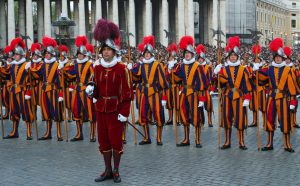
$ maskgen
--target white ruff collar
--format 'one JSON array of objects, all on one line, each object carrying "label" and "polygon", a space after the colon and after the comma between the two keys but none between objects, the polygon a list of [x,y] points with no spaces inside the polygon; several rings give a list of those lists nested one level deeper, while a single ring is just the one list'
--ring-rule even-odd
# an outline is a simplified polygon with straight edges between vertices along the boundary
[{"label": "white ruff collar", "polygon": [[85,57],[85,58],[81,60],[77,58],[77,63],[84,63],[88,61],[89,60],[88,57]]},{"label": "white ruff collar", "polygon": [[283,63],[277,64],[274,60],[272,63],[272,66],[280,68],[281,67],[286,66],[286,65],[285,61],[281,62]]},{"label": "white ruff collar", "polygon": [[193,58],[189,60],[183,59],[183,63],[187,65],[191,64],[195,62],[195,58]]},{"label": "white ruff collar", "polygon": [[7,65],[11,65],[13,63],[6,60],[5,63],[6,61]]},{"label": "white ruff collar", "polygon": [[234,63],[229,61],[229,60],[227,62],[229,67],[230,66],[239,66],[240,64],[240,60],[238,60]]},{"label": "white ruff collar", "polygon": [[176,64],[178,62],[174,60],[170,60],[172,61],[168,61],[168,63],[172,63]]},{"label": "white ruff collar", "polygon": [[44,59],[44,62],[47,63],[52,63],[56,61],[56,58],[54,57],[53,56],[50,60],[46,59]]},{"label": "white ruff collar", "polygon": [[118,56],[120,57],[117,57],[118,62],[121,62],[122,60],[122,56]]},{"label": "white ruff collar", "polygon": [[23,63],[27,60],[24,58],[23,58],[18,61],[15,60],[10,63],[13,64],[18,65]]},{"label": "white ruff collar", "polygon": [[294,65],[294,63],[292,62],[286,65],[289,67],[295,66]]},{"label": "white ruff collar", "polygon": [[68,61],[67,57],[66,59],[62,60],[64,61],[59,60],[59,63],[64,64],[66,64]]},{"label": "white ruff collar", "polygon": [[32,62],[35,63],[39,63],[42,59],[43,58],[39,58],[36,60],[32,59]]},{"label": "white ruff collar", "polygon": [[203,66],[207,64],[207,62],[205,61],[203,62],[199,65],[203,65]]},{"label": "white ruff collar", "polygon": [[151,58],[148,60],[147,61],[144,57],[143,62],[144,63],[149,64],[153,62],[155,60],[153,56],[152,58]]},{"label": "white ruff collar", "polygon": [[114,66],[118,63],[118,59],[115,57],[114,57],[111,62],[108,63],[106,62],[105,61],[102,57],[100,63],[104,68],[110,68]]}]

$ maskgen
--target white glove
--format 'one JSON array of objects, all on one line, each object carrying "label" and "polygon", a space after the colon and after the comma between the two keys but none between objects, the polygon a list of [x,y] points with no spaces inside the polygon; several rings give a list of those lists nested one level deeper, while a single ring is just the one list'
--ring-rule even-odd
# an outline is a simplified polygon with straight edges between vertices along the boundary
[{"label": "white glove", "polygon": [[58,70],[60,70],[64,67],[64,63],[59,63],[58,68]]},{"label": "white glove", "polygon": [[166,100],[162,100],[162,102],[161,100],[162,106],[166,106]]},{"label": "white glove", "polygon": [[214,91],[210,91],[209,94],[212,95],[214,94]]},{"label": "white glove", "polygon": [[127,117],[124,116],[120,114],[118,114],[118,120],[122,122],[126,122],[127,121]]},{"label": "white glove", "polygon": [[295,108],[295,106],[294,105],[290,105],[290,110],[294,110]]},{"label": "white glove", "polygon": [[127,66],[127,69],[130,70],[133,68],[132,62],[131,64],[130,62]]},{"label": "white glove", "polygon": [[29,63],[26,63],[25,68],[25,70],[28,70],[30,68],[31,64],[31,62],[27,62]]},{"label": "white glove", "polygon": [[31,99],[31,96],[27,95],[25,95],[25,100],[27,100]]},{"label": "white glove", "polygon": [[199,101],[198,106],[199,107],[203,107],[204,106],[204,102],[203,101]]},{"label": "white glove", "polygon": [[93,103],[96,103],[97,101],[97,99],[93,98]]},{"label": "white glove", "polygon": [[218,74],[221,70],[222,66],[222,64],[218,64],[215,68],[214,70],[214,74]]},{"label": "white glove", "polygon": [[94,86],[90,85],[88,85],[85,90],[85,91],[90,97],[92,95],[94,90]]},{"label": "white glove", "polygon": [[72,92],[73,92],[74,89],[73,88],[69,88],[69,91]]},{"label": "white glove", "polygon": [[59,97],[58,100],[58,102],[62,102],[63,101],[63,97]]},{"label": "white glove", "polygon": [[261,65],[260,63],[253,63],[253,71],[255,71],[260,70],[258,69],[262,66]]},{"label": "white glove", "polygon": [[96,66],[100,65],[100,64],[99,60],[98,60],[94,62],[93,67],[94,69],[95,67]]},{"label": "white glove", "polygon": [[295,97],[298,99],[300,98],[300,94]]},{"label": "white glove", "polygon": [[247,99],[246,98],[243,102],[243,107],[248,107],[250,103],[251,102]]},{"label": "white glove", "polygon": [[173,69],[174,65],[175,67],[176,62],[174,61],[169,61],[168,64],[168,68],[169,70]]}]

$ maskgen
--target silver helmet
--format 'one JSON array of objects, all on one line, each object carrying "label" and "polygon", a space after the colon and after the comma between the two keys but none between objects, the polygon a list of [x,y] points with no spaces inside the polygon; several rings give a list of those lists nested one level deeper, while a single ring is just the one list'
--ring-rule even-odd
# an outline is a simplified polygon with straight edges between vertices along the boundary
[{"label": "silver helmet", "polygon": [[144,47],[143,56],[146,51],[147,51],[153,55],[154,51],[154,49],[151,44],[146,44]]},{"label": "silver helmet", "polygon": [[47,46],[45,50],[45,54],[47,52],[53,55],[54,57],[56,55],[55,50],[53,47],[54,46]]},{"label": "silver helmet", "polygon": [[14,49],[14,54],[23,55],[21,56],[25,55],[25,53],[24,49],[20,46],[16,46]]},{"label": "silver helmet", "polygon": [[235,53],[238,57],[239,55],[239,58],[241,53],[238,47],[236,45],[233,49],[229,50],[226,56],[227,57],[228,57],[233,53]]},{"label": "silver helmet", "polygon": [[283,58],[287,58],[287,57],[283,49],[284,48],[279,48],[277,51],[277,53],[275,53],[274,57],[277,55],[281,56]]},{"label": "silver helmet", "polygon": [[196,53],[196,52],[193,46],[191,45],[187,45],[186,49],[184,50],[190,52],[195,55]]},{"label": "silver helmet", "polygon": [[77,56],[79,52],[81,54],[84,55],[88,55],[88,53],[86,47],[84,45],[80,45],[82,46],[78,47],[77,52]]},{"label": "silver helmet", "polygon": [[116,54],[120,55],[121,54],[118,47],[112,39],[108,38],[107,38],[104,43],[103,42],[101,48],[100,53],[102,53],[102,52],[104,48],[104,47],[108,47],[115,51],[116,53]]},{"label": "silver helmet", "polygon": [[34,50],[36,51],[33,51],[32,55],[36,55],[40,57],[42,57],[42,54],[40,50],[36,49]]}]

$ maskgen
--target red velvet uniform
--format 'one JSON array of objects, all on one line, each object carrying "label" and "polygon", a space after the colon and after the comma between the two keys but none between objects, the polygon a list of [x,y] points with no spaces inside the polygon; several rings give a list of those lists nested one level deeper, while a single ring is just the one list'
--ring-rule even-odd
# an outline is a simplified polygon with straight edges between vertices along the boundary
[{"label": "red velvet uniform", "polygon": [[97,121],[98,136],[99,148],[101,153],[113,150],[116,152],[123,153],[123,148],[122,133],[124,128],[123,123],[118,120],[118,113],[128,118],[130,111],[130,102],[132,98],[132,91],[129,76],[127,69],[123,64],[117,63],[116,65],[110,68],[106,68],[100,65],[96,66],[94,70],[94,77],[95,87],[93,97],[97,99],[96,105]]}]

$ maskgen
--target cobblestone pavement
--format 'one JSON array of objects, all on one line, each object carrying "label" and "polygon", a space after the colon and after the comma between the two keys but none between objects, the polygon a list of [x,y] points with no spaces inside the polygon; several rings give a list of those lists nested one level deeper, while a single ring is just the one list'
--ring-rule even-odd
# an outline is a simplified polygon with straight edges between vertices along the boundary
[{"label": "cobblestone pavement", "polygon": [[[247,129],[246,139],[247,151],[238,150],[237,134],[235,129],[232,134],[232,148],[224,151],[218,149],[218,130],[216,126],[217,118],[216,113],[214,120],[215,127],[211,128],[204,126],[202,134],[202,142],[203,148],[197,150],[194,146],[194,130],[192,126],[190,139],[192,143],[190,147],[176,147],[175,142],[173,126],[165,126],[163,134],[163,146],[156,146],[156,143],[146,146],[133,145],[133,128],[128,128],[127,137],[128,142],[125,146],[125,152],[121,162],[120,173],[123,181],[118,185],[300,185],[300,179],[297,179],[300,169],[300,143],[299,139],[300,129],[296,130],[292,137],[292,144],[296,151],[293,155],[283,150],[282,135],[278,129],[275,134],[274,151],[270,152],[257,152],[256,128]],[[85,140],[81,142],[58,142],[55,137],[56,131],[55,124],[52,130],[54,139],[47,141],[26,141],[25,125],[21,122],[20,131],[20,138],[11,140],[0,140],[0,185],[112,185],[112,180],[101,183],[95,183],[94,178],[104,170],[104,165],[96,144],[89,142],[89,124],[85,122],[84,127]],[[75,135],[75,123],[71,122],[69,134],[70,138]],[[39,136],[43,133],[46,125],[39,119]],[[11,123],[8,121],[4,121],[6,135],[10,131]],[[263,146],[266,142],[266,135],[261,129],[261,142]],[[179,141],[184,137],[182,127],[178,127]],[[152,140],[155,143],[155,127],[151,126]],[[221,145],[223,142],[223,133],[221,129]],[[143,138],[137,134],[137,141]],[[300,123],[300,116],[299,111],[297,118]],[[250,114],[249,123],[253,120]]]}]

